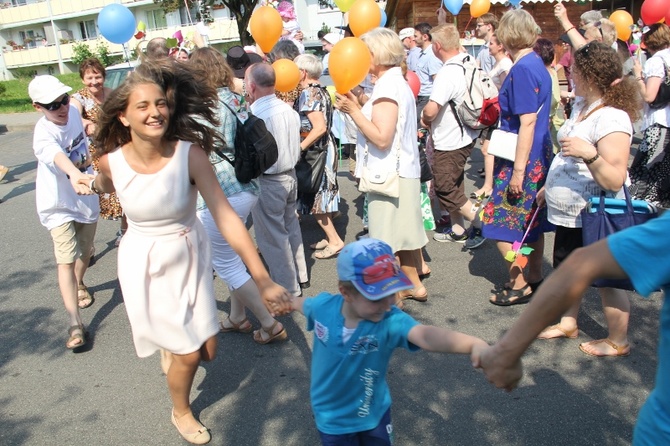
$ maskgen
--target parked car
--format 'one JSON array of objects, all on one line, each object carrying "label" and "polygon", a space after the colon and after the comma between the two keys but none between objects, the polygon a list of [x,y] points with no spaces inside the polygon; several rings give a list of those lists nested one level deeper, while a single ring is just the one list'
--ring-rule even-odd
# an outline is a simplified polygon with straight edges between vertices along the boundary
[{"label": "parked car", "polygon": [[134,71],[137,61],[131,62],[126,62],[110,66],[105,69],[106,74],[104,86],[115,89],[123,82],[130,72]]}]

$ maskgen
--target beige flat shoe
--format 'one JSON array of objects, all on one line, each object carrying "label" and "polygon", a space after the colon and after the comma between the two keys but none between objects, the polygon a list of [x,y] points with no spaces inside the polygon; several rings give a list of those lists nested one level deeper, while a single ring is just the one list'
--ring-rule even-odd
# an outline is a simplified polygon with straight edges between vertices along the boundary
[{"label": "beige flat shoe", "polygon": [[203,425],[199,423],[201,427],[198,431],[193,433],[189,433],[183,432],[180,428],[176,418],[172,409],[171,414],[171,419],[173,424],[176,428],[181,436],[190,443],[195,444],[208,444],[211,440],[211,435],[208,429]]}]

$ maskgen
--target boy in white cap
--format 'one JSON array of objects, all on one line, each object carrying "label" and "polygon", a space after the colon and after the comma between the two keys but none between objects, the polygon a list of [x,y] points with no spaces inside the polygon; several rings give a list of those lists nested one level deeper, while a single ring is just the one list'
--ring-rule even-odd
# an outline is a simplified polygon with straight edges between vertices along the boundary
[{"label": "boy in white cap", "polygon": [[468,354],[475,358],[488,344],[481,339],[446,329],[421,324],[393,305],[397,292],[412,288],[412,284],[401,270],[389,245],[379,240],[368,238],[346,245],[339,255],[337,265],[340,294],[322,293],[313,298],[294,298],[293,309],[302,312],[307,319],[307,328],[314,331],[313,351],[311,371],[311,404],[323,445],[341,445],[358,444],[391,445],[393,436],[390,413],[391,399],[385,374],[394,348],[402,347],[412,351],[422,348],[429,351]]},{"label": "boy in white cap", "polygon": [[89,262],[99,211],[99,200],[89,189],[88,184],[93,178],[88,144],[78,109],[69,105],[70,98],[68,93],[71,89],[53,76],[44,75],[33,78],[28,88],[34,108],[45,115],[37,122],[34,130],[33,149],[38,161],[36,184],[36,203],[40,222],[51,232],[58,271],[58,281],[64,305],[69,317],[67,348],[72,349],[82,347],[86,342],[86,332],[79,313],[79,308],[86,308],[93,303],[93,299],[83,282],[83,277]]}]

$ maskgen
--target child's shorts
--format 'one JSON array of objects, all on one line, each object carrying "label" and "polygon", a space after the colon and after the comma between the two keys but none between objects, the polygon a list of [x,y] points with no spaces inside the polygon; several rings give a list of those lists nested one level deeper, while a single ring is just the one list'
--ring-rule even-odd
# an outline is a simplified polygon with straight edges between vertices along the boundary
[{"label": "child's shorts", "polygon": [[366,431],[348,434],[332,435],[319,432],[323,446],[391,446],[393,443],[393,433],[389,408],[382,418],[379,424],[376,428]]},{"label": "child's shorts", "polygon": [[57,264],[69,264],[74,263],[77,258],[87,258],[93,245],[97,224],[97,222],[88,224],[71,221],[52,229],[50,232],[54,243],[54,250]]}]

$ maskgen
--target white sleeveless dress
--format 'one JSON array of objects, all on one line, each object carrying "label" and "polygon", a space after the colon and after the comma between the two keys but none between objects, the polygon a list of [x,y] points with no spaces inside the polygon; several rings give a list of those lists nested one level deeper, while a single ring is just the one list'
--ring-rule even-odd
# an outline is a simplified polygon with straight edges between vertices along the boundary
[{"label": "white sleeveless dress", "polygon": [[218,333],[219,327],[217,311],[213,288],[210,242],[202,225],[196,217],[197,188],[189,182],[188,157],[191,143],[179,141],[172,159],[156,174],[139,174],[129,166],[120,148],[109,154],[108,158],[115,189],[128,220],[128,229],[121,242],[118,252],[118,276],[132,330],[135,348],[139,357],[151,356],[160,347],[176,354],[187,354],[198,350],[206,340]]}]

